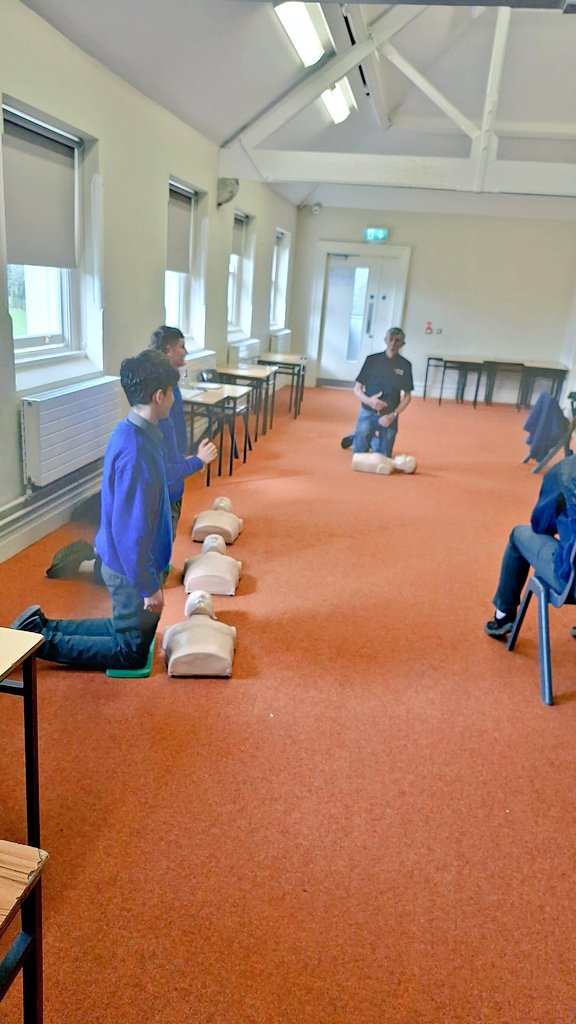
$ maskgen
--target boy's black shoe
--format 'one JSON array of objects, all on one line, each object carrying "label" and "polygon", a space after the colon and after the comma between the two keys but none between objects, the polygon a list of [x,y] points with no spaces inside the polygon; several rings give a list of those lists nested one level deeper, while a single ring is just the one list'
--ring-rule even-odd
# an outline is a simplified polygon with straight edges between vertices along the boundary
[{"label": "boy's black shoe", "polygon": [[83,561],[95,559],[96,556],[93,545],[84,540],[77,540],[57,551],[54,556],[51,565],[46,571],[46,575],[50,578],[70,579],[75,577],[78,573],[80,565]]},{"label": "boy's black shoe", "polygon": [[349,449],[353,445],[354,439],[354,435],[348,435],[343,437],[341,441],[341,447],[344,449]]},{"label": "boy's black shoe", "polygon": [[47,621],[39,605],[32,605],[27,608],[11,623],[10,628],[17,630],[36,632],[41,632]]},{"label": "boy's black shoe", "polygon": [[505,615],[504,617],[498,618],[494,618],[485,624],[484,630],[487,635],[500,640],[505,640],[512,630],[516,615]]}]

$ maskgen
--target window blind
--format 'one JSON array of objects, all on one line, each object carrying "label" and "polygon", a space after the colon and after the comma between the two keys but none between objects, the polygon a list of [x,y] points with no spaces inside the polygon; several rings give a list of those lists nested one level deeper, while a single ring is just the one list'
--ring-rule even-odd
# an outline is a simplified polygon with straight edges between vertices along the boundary
[{"label": "window blind", "polygon": [[235,212],[234,218],[232,244],[232,253],[242,257],[244,250],[245,232],[247,221],[247,216]]},{"label": "window blind", "polygon": [[167,270],[185,273],[190,272],[192,227],[195,193],[182,190],[171,185],[169,191],[168,214],[167,263]]},{"label": "window blind", "polygon": [[75,189],[76,165],[74,144],[10,121],[5,117],[3,141],[4,188],[5,194],[7,250],[9,264],[71,268],[76,265],[75,222]]}]

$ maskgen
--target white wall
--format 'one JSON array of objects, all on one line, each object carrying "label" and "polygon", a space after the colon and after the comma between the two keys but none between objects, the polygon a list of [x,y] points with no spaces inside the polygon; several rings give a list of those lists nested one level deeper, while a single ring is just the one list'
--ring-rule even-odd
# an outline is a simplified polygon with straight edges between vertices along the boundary
[{"label": "white wall", "polygon": [[[104,372],[117,374],[121,359],[146,347],[151,330],[164,320],[164,277],[166,250],[168,179],[172,175],[208,193],[207,316],[205,344],[224,360],[227,342],[226,289],[233,214],[235,202],[256,218],[258,231],[253,333],[267,339],[270,275],[276,225],[295,233],[296,208],[264,185],[242,184],[236,201],[217,209],[218,147],[95,62],[17,0],[0,0],[0,89],[4,97],[36,109],[97,140],[95,160],[103,181],[104,256],[103,261],[104,303]],[[0,511],[23,494],[18,423],[18,397],[15,387],[10,321],[8,316],[3,268],[5,240],[0,236],[0,428],[3,444],[3,470],[0,480]]]},{"label": "white wall", "polygon": [[[308,208],[300,210],[295,265],[292,328],[314,361],[318,353],[318,337],[311,336],[308,328],[317,241],[322,240],[362,242],[364,226],[375,225],[390,228],[389,244],[412,246],[404,322],[407,338],[405,354],[412,361],[417,391],[423,382],[427,356],[435,352],[499,358],[564,361],[568,355],[571,362],[576,341],[574,316],[570,317],[576,298],[576,221],[522,219],[497,217],[335,209],[324,207],[314,217]],[[515,387],[499,389],[494,398],[508,401],[517,393]],[[443,334],[424,334],[427,320]],[[314,377],[314,363],[309,377]]]}]

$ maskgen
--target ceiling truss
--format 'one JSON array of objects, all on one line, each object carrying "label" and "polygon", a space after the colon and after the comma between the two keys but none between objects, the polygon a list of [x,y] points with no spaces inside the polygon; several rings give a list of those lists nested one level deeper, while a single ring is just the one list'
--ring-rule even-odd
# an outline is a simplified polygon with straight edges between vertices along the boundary
[{"label": "ceiling truss", "polygon": [[[227,176],[249,177],[271,183],[306,182],[456,190],[471,192],[492,192],[576,196],[576,168],[575,164],[498,159],[498,140],[501,133],[515,137],[576,140],[576,124],[553,125],[499,122],[497,116],[499,96],[512,13],[511,7],[498,6],[482,119],[478,124],[468,117],[423,74],[406,59],[391,41],[399,32],[424,13],[430,6],[409,3],[396,5],[368,26],[359,12],[352,11],[359,39],[310,73],[221,147],[220,174]],[[390,111],[382,89],[373,87],[379,80],[377,62],[387,59],[443,113],[455,130],[462,132],[470,139],[470,155],[466,158],[374,155],[370,154],[274,150],[264,144],[274,133],[317,99],[321,93],[361,64],[368,70],[371,94],[380,123],[384,126],[405,124]],[[443,119],[433,130],[447,130]]]}]

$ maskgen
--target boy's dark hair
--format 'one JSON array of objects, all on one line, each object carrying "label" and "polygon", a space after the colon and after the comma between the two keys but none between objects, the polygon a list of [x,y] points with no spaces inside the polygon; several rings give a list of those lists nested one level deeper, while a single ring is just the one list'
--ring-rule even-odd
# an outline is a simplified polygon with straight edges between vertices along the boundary
[{"label": "boy's dark hair", "polygon": [[125,359],[122,363],[120,369],[120,378],[122,387],[131,406],[150,404],[153,394],[159,390],[167,392],[170,387],[175,387],[179,380],[179,372],[173,368],[166,357],[160,351],[145,350],[136,356]]},{"label": "boy's dark hair", "polygon": [[150,349],[162,352],[165,352],[168,347],[184,337],[182,331],[178,328],[165,325],[160,325],[152,334],[150,340]]}]

